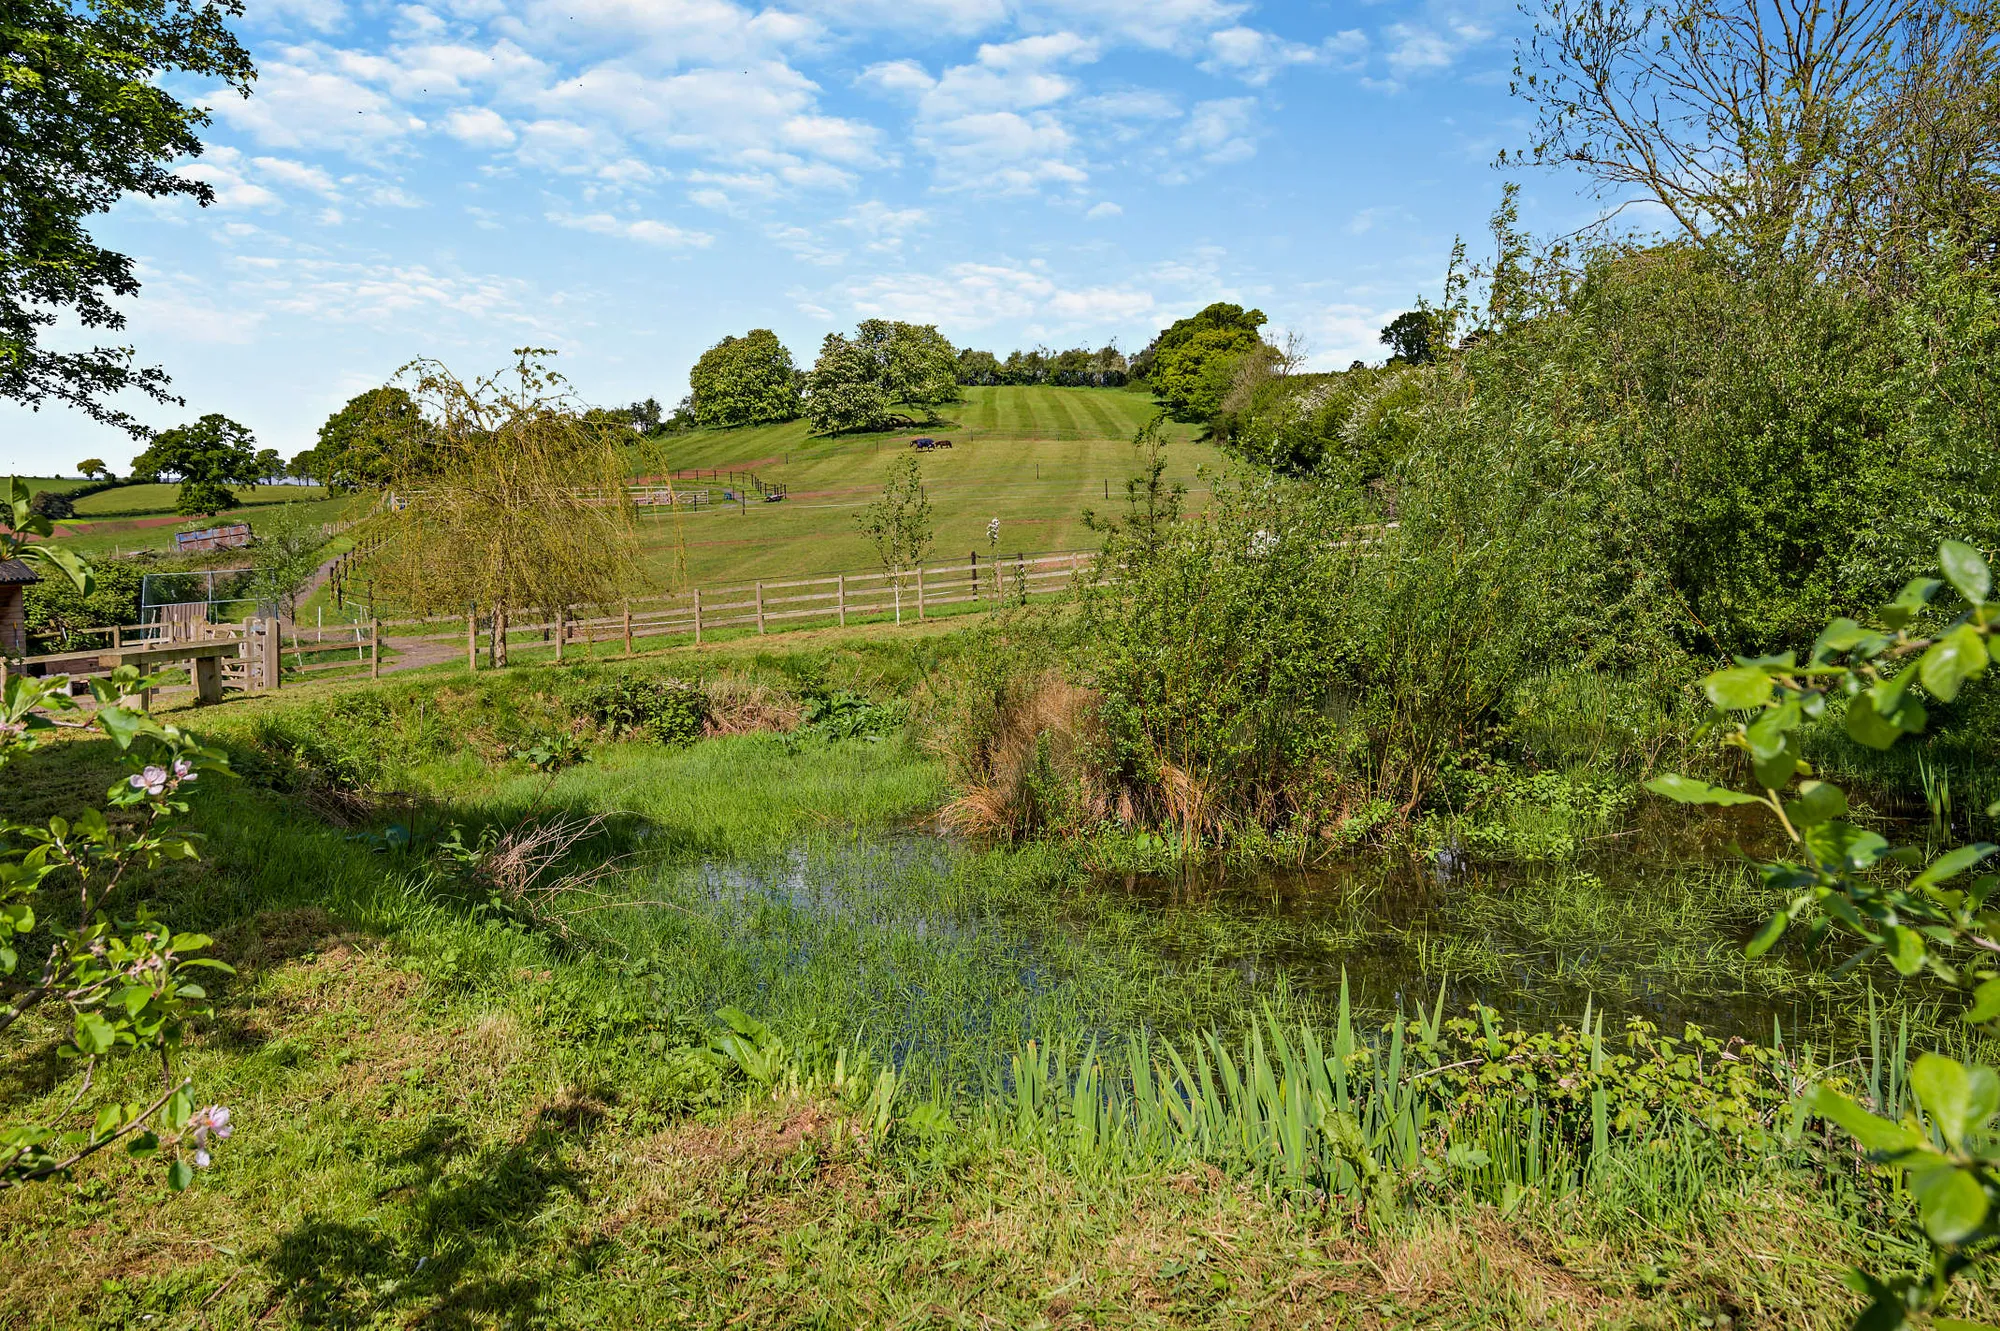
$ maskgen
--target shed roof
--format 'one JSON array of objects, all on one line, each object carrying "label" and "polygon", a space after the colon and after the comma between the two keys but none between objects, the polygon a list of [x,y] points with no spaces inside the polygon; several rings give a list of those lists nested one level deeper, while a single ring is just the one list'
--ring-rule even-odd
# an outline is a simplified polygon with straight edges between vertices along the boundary
[{"label": "shed roof", "polygon": [[11,584],[29,584],[41,582],[41,578],[26,562],[16,559],[0,560],[0,585]]}]

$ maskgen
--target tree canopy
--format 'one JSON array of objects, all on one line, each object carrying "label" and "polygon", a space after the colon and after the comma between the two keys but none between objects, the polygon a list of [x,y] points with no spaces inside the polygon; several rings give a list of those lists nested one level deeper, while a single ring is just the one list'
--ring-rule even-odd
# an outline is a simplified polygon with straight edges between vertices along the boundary
[{"label": "tree canopy", "polygon": [[1268,350],[1258,331],[1267,321],[1263,312],[1220,301],[1167,327],[1142,354],[1147,365],[1147,378],[1159,400],[1177,421],[1207,422],[1220,410],[1245,355]]},{"label": "tree canopy", "polygon": [[915,407],[928,419],[936,419],[938,406],[959,400],[956,351],[934,326],[868,319],[858,326],[853,338],[829,333],[805,385],[806,410],[812,430],[820,435],[850,430],[887,428],[892,422],[892,409],[899,406]]},{"label": "tree canopy", "polygon": [[206,206],[214,198],[211,185],[171,170],[174,160],[202,151],[196,131],[208,123],[207,113],[172,96],[173,75],[192,75],[247,97],[255,68],[226,25],[244,11],[237,0],[11,0],[0,11],[0,396],[34,407],[53,400],[141,436],[145,429],[106,400],[118,391],[136,391],[169,402],[168,375],[158,367],[135,368],[131,348],[102,346],[73,353],[42,347],[41,332],[66,316],[88,329],[121,329],[126,318],[113,302],[140,290],[131,258],[96,244],[84,223],[128,195],[189,197]]},{"label": "tree canopy", "polygon": [[1437,313],[1426,306],[1400,314],[1380,331],[1380,342],[1391,349],[1393,360],[1407,364],[1426,364],[1434,362],[1442,340]]},{"label": "tree canopy", "polygon": [[[697,426],[713,428],[773,423],[797,418],[802,413],[801,376],[790,353],[770,329],[754,329],[742,337],[727,336],[704,353],[690,372],[691,408]],[[658,405],[653,403],[652,426],[658,427]]]},{"label": "tree canopy", "polygon": [[354,397],[320,427],[317,446],[293,461],[293,473],[321,482],[331,492],[344,493],[383,487],[398,475],[422,470],[422,455],[430,445],[429,429],[410,394],[401,387],[391,385],[368,390]]},{"label": "tree canopy", "polygon": [[191,423],[161,433],[134,463],[134,473],[180,481],[176,510],[183,515],[210,515],[233,506],[237,500],[229,485],[255,483],[259,474],[259,461],[253,436],[248,428],[218,413],[209,413]]}]

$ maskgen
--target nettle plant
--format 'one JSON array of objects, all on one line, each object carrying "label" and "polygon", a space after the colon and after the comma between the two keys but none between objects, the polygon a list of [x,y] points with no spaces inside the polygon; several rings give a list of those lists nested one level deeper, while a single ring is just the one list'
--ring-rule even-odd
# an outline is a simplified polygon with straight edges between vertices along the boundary
[{"label": "nettle plant", "polygon": [[[217,1104],[199,1108],[192,1083],[176,1066],[189,1021],[209,1012],[206,992],[188,974],[201,968],[229,972],[223,962],[194,955],[212,944],[204,935],[174,932],[142,906],[124,907],[134,879],[169,860],[196,858],[192,837],[170,831],[170,820],[187,812],[186,788],[204,775],[228,772],[225,760],[176,727],[162,724],[128,701],[161,681],[129,666],[89,683],[95,702],[94,724],[121,753],[130,772],[110,788],[104,807],[28,824],[0,817],[0,1038],[25,1035],[24,1017],[53,1003],[66,1011],[68,1030],[56,1053],[79,1065],[67,1100],[21,1118],[0,1118],[0,1189],[56,1177],[95,1153],[117,1145],[133,1156],[164,1159],[169,1187],[185,1189],[215,1143],[230,1136],[229,1110]],[[65,728],[82,728],[66,677],[35,678],[10,674],[0,688],[0,774]],[[24,486],[15,481],[11,530],[0,531],[0,559],[26,556],[73,577],[87,592],[88,569],[68,553],[23,541],[23,533],[49,534],[25,514]],[[158,1091],[128,1103],[92,1095],[101,1073],[134,1056],[158,1061]]]},{"label": "nettle plant", "polygon": [[[1766,883],[1790,897],[1748,945],[1752,956],[1766,952],[1795,924],[1816,938],[1837,927],[1864,941],[1863,958],[1881,955],[1904,977],[1925,973],[1970,992],[1966,1021],[1990,1025],[2000,1018],[2000,874],[1974,872],[2000,848],[1984,842],[1959,847],[1931,860],[1849,821],[1845,791],[1816,777],[1801,755],[1801,732],[1808,723],[1843,705],[1846,732],[1863,745],[1883,750],[1925,729],[1924,695],[1944,703],[2000,662],[2000,607],[1986,560],[1972,546],[1949,540],[1940,547],[1941,578],[1916,577],[1866,625],[1845,617],[1826,625],[1804,663],[1793,655],[1747,659],[1703,679],[1702,687],[1715,709],[1707,725],[1747,756],[1756,789],[1738,790],[1671,774],[1647,782],[1649,790],[1682,803],[1764,806],[1792,845],[1792,857],[1758,865]],[[1908,1075],[1916,1103],[1898,1122],[1869,1111],[1831,1086],[1821,1084],[1807,1098],[1810,1109],[1847,1130],[1875,1161],[1904,1173],[1933,1256],[1929,1273],[1886,1278],[1855,1271],[1852,1284],[1870,1300],[1856,1327],[1892,1331],[1941,1306],[1955,1277],[2000,1249],[2000,1139],[1992,1122],[2000,1109],[2000,1073],[1933,1053],[1921,1054]],[[1977,1331],[1978,1324],[1939,1318],[1930,1325]]]}]

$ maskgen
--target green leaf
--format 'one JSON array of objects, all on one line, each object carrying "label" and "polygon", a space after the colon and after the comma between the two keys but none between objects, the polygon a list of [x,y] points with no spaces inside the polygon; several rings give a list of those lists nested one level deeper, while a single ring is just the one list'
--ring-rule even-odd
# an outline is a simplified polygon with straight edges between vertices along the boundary
[{"label": "green leaf", "polygon": [[1863,628],[1853,619],[1843,617],[1831,621],[1816,640],[1810,659],[1815,664],[1821,663],[1829,657],[1852,649],[1870,636],[1870,631]]},{"label": "green leaf", "polygon": [[99,724],[120,750],[129,749],[133,741],[146,725],[147,719],[143,714],[112,706],[98,708],[97,719]]},{"label": "green leaf", "polygon": [[1935,594],[1944,584],[1936,579],[1918,577],[1910,580],[1894,600],[1881,610],[1880,617],[1890,629],[1900,630],[1919,612],[1923,610]]},{"label": "green leaf", "polygon": [[1985,1323],[1979,1323],[1957,1318],[1935,1317],[1930,1324],[1933,1331],[2000,1331],[2000,1327]]},{"label": "green leaf", "polygon": [[116,1043],[116,1029],[100,1015],[94,1012],[79,1013],[75,1020],[74,1043],[83,1054],[94,1056],[101,1055],[109,1051]]},{"label": "green leaf", "polygon": [[194,1171],[185,1161],[176,1160],[168,1167],[167,1182],[170,1189],[176,1192],[185,1190],[193,1181]]},{"label": "green leaf", "polygon": [[1886,1156],[1893,1156],[1927,1148],[1925,1139],[1911,1130],[1870,1113],[1850,1099],[1822,1083],[1815,1087],[1803,1099],[1810,1111],[1842,1127],[1866,1150]]},{"label": "green leaf", "polygon": [[1701,684],[1714,706],[1727,710],[1744,710],[1761,708],[1772,695],[1773,681],[1763,668],[1738,667],[1708,675]]},{"label": "green leaf", "polygon": [[1845,723],[1848,734],[1858,742],[1868,747],[1880,750],[1890,749],[1904,732],[1880,715],[1871,694],[1864,692],[1851,700],[1846,711]]},{"label": "green leaf", "polygon": [[1942,571],[1955,590],[1968,602],[1975,605],[1983,603],[1992,589],[1991,575],[1987,563],[1979,551],[1970,545],[1957,540],[1946,540],[1940,545],[1939,556]]},{"label": "green leaf", "polygon": [[1775,944],[1782,935],[1789,921],[1787,912],[1780,911],[1772,916],[1746,946],[1745,953],[1748,958],[1755,958],[1763,955]]},{"label": "green leaf", "polygon": [[1971,1080],[1963,1064],[1938,1054],[1927,1052],[1919,1057],[1909,1072],[1909,1082],[1919,1101],[1954,1150],[1958,1148],[1972,1124],[1967,1121],[1972,1099]]},{"label": "green leaf", "polygon": [[1756,757],[1753,761],[1753,770],[1759,784],[1770,790],[1782,790],[1797,773],[1800,759],[1795,741],[1787,736],[1787,743],[1776,753],[1768,757]]},{"label": "green leaf", "polygon": [[16,553],[16,557],[27,562],[41,564],[64,575],[75,587],[80,595],[87,597],[94,593],[94,580],[89,564],[77,553],[59,544],[41,543],[22,547]]},{"label": "green leaf", "polygon": [[1918,662],[1919,676],[1926,690],[1941,701],[1950,702],[1954,699],[1965,681],[1984,672],[1990,662],[1986,643],[1976,629],[1968,624],[1957,627],[1932,644]]},{"label": "green leaf", "polygon": [[1964,1014],[1964,1021],[1975,1024],[1985,1024],[2000,1016],[2000,978],[1985,980],[1974,989],[1972,1007]]},{"label": "green leaf", "polygon": [[1971,1171],[1947,1164],[1924,1168],[1913,1168],[1910,1173],[1911,1190],[1918,1202],[1923,1228],[1936,1243],[1949,1245],[1960,1242],[1976,1233],[1986,1219],[1989,1203],[1984,1189]]},{"label": "green leaf", "polygon": [[1902,925],[1893,925],[1888,928],[1889,944],[1886,954],[1887,958],[1898,973],[1906,977],[1914,976],[1922,969],[1925,953],[1924,937],[1916,931]]},{"label": "green leaf", "polygon": [[1651,792],[1682,803],[1724,805],[1741,805],[1761,802],[1760,797],[1716,786],[1677,774],[1669,774],[1654,778],[1644,783],[1645,788]]},{"label": "green leaf", "polygon": [[2000,850],[2000,846],[1981,842],[1957,848],[1940,857],[1921,873],[1911,884],[1912,890],[1920,890],[1948,880],[1973,867]]},{"label": "green leaf", "polygon": [[1802,830],[1801,840],[1821,865],[1843,867],[1852,870],[1866,869],[1882,858],[1888,849],[1888,842],[1878,834],[1841,821],[1830,821]]},{"label": "green leaf", "polygon": [[1825,781],[1808,780],[1801,783],[1797,798],[1785,804],[1787,815],[1795,826],[1802,828],[1814,826],[1844,816],[1848,810],[1847,800],[1841,788]]}]

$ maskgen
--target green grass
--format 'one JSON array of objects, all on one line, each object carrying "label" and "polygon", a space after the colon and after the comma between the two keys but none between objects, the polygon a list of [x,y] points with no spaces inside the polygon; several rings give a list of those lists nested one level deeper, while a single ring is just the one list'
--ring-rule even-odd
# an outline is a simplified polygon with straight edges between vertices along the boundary
[{"label": "green grass", "polygon": [[[1123,511],[1125,481],[1139,471],[1130,439],[1156,411],[1146,396],[1122,391],[1036,387],[972,388],[939,424],[881,434],[808,439],[805,421],[676,437],[659,443],[645,467],[735,469],[790,487],[788,500],[642,519],[649,579],[662,585],[672,575],[678,539],[684,540],[690,586],[874,568],[875,551],[854,527],[857,514],[881,493],[889,465],[919,435],[952,438],[954,449],[920,454],[934,521],[933,562],[964,561],[972,550],[988,558],[987,524],[1000,518],[1000,554],[1084,548],[1095,543],[1081,520],[1084,509]],[[1219,449],[1193,441],[1193,427],[1173,425],[1170,479],[1198,488],[1197,470],[1225,465]],[[721,483],[685,482],[709,488],[719,502]]]},{"label": "green grass", "polygon": [[[945,795],[938,763],[906,735],[871,742],[746,734],[671,749],[630,741],[596,746],[589,763],[545,777],[504,756],[519,739],[570,723],[569,699],[616,672],[906,695],[964,644],[945,636],[854,634],[720,644],[626,667],[522,668],[470,678],[441,670],[373,685],[322,684],[170,716],[233,748],[242,777],[195,791],[204,862],[161,870],[146,893],[176,927],[207,929],[238,970],[190,1051],[202,1097],[231,1105],[237,1132],[190,1193],[165,1200],[153,1168],[103,1156],[70,1183],[0,1197],[0,1303],[27,1326],[317,1325],[1716,1326],[1721,1314],[1756,1324],[1834,1328],[1855,1303],[1838,1278],[1895,1212],[1849,1170],[1690,1145],[1619,1148],[1594,1184],[1488,1198],[1445,1175],[1399,1175],[1407,1200],[1363,1216],[1357,1196],[1318,1200],[1239,1162],[1272,1146],[1154,1148],[1164,1121],[1135,1112],[1117,1150],[1069,1073],[1027,1096],[1013,1057],[1029,1039],[1066,1050],[1076,1076],[1091,1034],[1122,1060],[1129,1033],[1242,1032],[1265,1008],[1336,1030],[1340,964],[1354,960],[1358,1009],[1378,1015],[1433,987],[1365,964],[1411,922],[1390,877],[1359,874],[1340,913],[1321,885],[1094,878],[1065,847],[983,850],[935,839],[926,820]],[[1718,939],[1739,925],[1730,882],[1583,881],[1565,864],[1516,881],[1455,883],[1428,928],[1491,942],[1503,974],[1604,936],[1672,928]],[[571,859],[576,869],[622,856],[563,932],[438,869],[426,853],[443,831],[589,813],[612,818]],[[93,798],[115,775],[100,744],[71,741],[8,771],[0,814],[39,817]],[[884,1135],[866,1094],[831,1082],[836,1049],[896,1062],[907,1084],[893,1118],[943,1096],[953,1127],[918,1114]],[[39,1014],[0,1062],[0,1105],[64,1095],[68,1070],[49,1054],[59,1033]],[[768,1085],[702,1053],[726,1004],[770,1022],[786,1045]],[[376,794],[333,802],[306,796],[290,763],[297,754],[362,770]],[[371,832],[408,825],[418,848],[392,853]],[[124,1066],[106,1090],[138,1094],[151,1070]]]},{"label": "green grass", "polygon": [[[121,486],[89,495],[76,502],[77,517],[87,519],[175,515],[180,486],[174,483],[147,483]],[[239,503],[230,513],[271,504],[325,499],[327,495],[323,487],[312,485],[253,485],[230,486]]]}]

